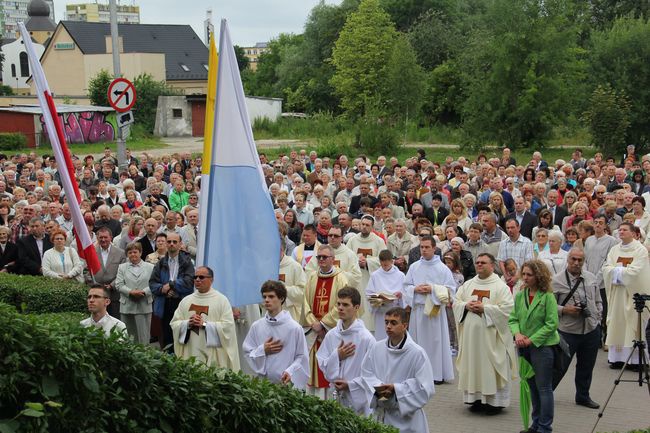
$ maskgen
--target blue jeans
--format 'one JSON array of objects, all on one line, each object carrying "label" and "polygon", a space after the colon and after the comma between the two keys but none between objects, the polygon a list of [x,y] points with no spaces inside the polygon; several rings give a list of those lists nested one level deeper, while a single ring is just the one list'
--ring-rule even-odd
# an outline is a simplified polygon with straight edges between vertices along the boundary
[{"label": "blue jeans", "polygon": [[536,375],[528,380],[531,392],[532,410],[532,428],[540,433],[551,433],[554,413],[554,399],[552,386],[554,355],[552,348],[548,346],[537,347],[531,346],[527,349],[531,365]]}]

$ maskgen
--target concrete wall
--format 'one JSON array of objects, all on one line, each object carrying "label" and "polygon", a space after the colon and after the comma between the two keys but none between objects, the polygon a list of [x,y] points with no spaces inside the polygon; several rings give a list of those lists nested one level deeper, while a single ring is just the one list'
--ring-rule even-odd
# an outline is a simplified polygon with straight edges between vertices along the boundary
[{"label": "concrete wall", "polygon": [[[159,96],[154,133],[157,136],[192,136],[192,104],[186,100],[185,96]],[[251,126],[256,118],[268,118],[272,120],[277,120],[282,115],[282,99],[277,99],[250,97],[246,97],[246,100]],[[182,109],[183,119],[173,119],[173,108]]]},{"label": "concrete wall", "polygon": [[251,123],[252,125],[255,119],[260,118],[267,118],[274,121],[280,118],[282,113],[282,99],[268,98],[246,97],[246,102]]},{"label": "concrete wall", "polygon": [[[192,136],[192,117],[191,104],[187,102],[185,96],[159,96],[154,131],[154,135],[158,136],[169,137]],[[174,118],[173,114],[175,110],[181,110],[182,118]]]}]

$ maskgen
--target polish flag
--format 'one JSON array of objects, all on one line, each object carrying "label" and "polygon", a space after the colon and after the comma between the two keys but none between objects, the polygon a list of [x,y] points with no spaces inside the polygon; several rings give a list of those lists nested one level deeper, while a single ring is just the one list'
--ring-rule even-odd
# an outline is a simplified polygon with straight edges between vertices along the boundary
[{"label": "polish flag", "polygon": [[80,257],[86,261],[88,268],[93,275],[100,271],[101,266],[89,232],[80,209],[81,198],[77,182],[74,177],[74,166],[66,143],[62,125],[58,114],[38,56],[35,51],[31,37],[23,23],[19,23],[20,32],[26,49],[39,102],[50,141],[58,164],[61,181],[71,212]]}]

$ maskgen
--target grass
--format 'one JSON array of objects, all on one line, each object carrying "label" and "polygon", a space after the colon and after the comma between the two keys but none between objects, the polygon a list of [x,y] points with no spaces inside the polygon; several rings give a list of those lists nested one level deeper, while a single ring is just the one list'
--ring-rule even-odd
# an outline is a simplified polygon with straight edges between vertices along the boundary
[{"label": "grass", "polygon": [[[267,120],[256,121],[253,126],[255,139],[293,139],[302,141],[301,145],[259,149],[272,159],[281,154],[287,154],[292,150],[306,149],[307,151],[316,150],[320,156],[332,156],[336,154],[357,155],[364,152],[354,146],[357,127],[351,121],[325,113],[327,114],[318,114],[306,119],[283,118],[275,122]],[[402,162],[407,158],[416,155],[417,146],[425,149],[428,160],[444,161],[448,155],[455,159],[462,154],[472,161],[481,153],[489,157],[499,157],[502,149],[490,144],[479,151],[457,148],[461,140],[461,131],[454,127],[436,125],[427,127],[421,127],[410,121],[406,126],[398,127],[400,139],[405,146],[401,146],[397,154],[388,156],[395,156]],[[544,159],[550,162],[560,159],[570,160],[572,150],[576,147],[581,147],[586,158],[592,157],[598,150],[589,146],[590,136],[584,129],[570,130],[566,128],[559,128],[555,134],[556,138],[552,139],[545,148],[541,149]],[[513,149],[513,156],[521,165],[530,161],[534,148]],[[373,159],[380,155],[368,155]]]}]

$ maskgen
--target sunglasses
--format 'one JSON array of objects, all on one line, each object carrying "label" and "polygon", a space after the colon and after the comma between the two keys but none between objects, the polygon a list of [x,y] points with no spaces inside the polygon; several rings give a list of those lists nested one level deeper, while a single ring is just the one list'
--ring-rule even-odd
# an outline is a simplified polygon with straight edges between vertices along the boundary
[{"label": "sunglasses", "polygon": [[316,258],[318,260],[325,260],[333,256],[325,255],[317,255]]},{"label": "sunglasses", "polygon": [[333,234],[328,234],[328,237],[337,238],[343,237],[341,235]]},{"label": "sunglasses", "polygon": [[211,277],[208,276],[200,275],[195,275],[194,278],[196,280],[203,280]]}]

